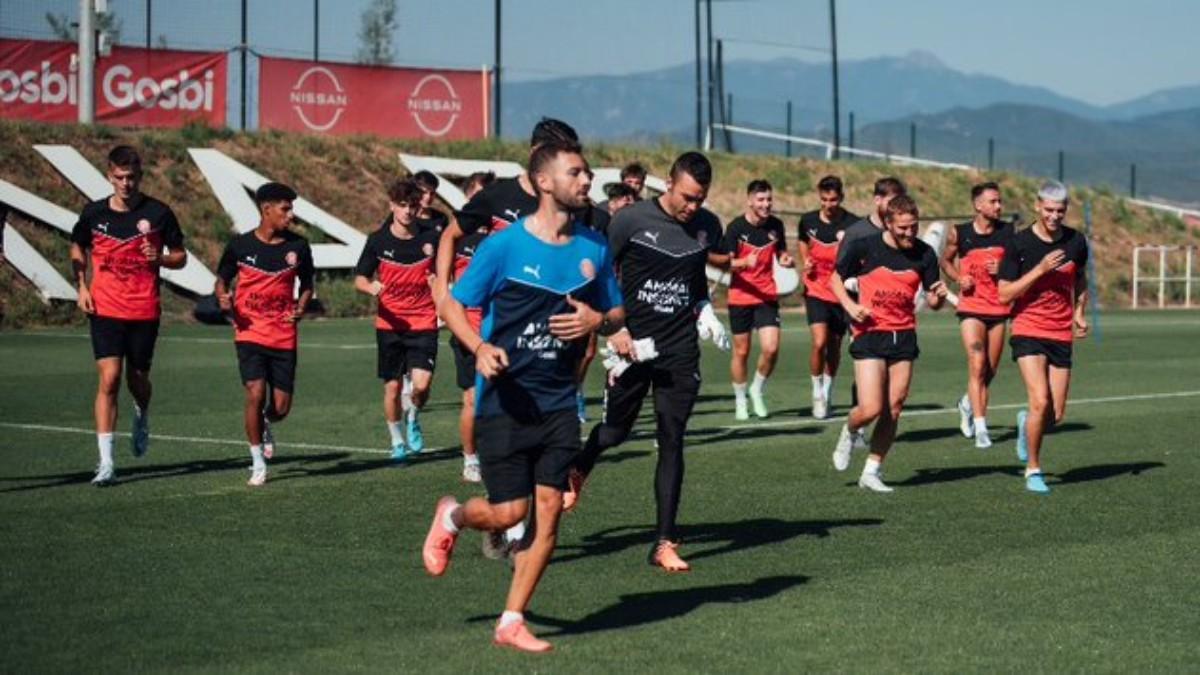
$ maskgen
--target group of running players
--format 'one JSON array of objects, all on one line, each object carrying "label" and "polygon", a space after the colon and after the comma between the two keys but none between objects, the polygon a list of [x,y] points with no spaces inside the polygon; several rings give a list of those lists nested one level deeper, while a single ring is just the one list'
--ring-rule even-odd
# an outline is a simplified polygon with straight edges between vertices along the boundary
[{"label": "group of running players", "polygon": [[[917,306],[956,302],[968,364],[967,392],[958,403],[963,431],[980,449],[992,445],[987,425],[988,388],[996,372],[1008,323],[1011,349],[1027,389],[1029,406],[1018,415],[1017,455],[1025,462],[1025,488],[1048,493],[1039,463],[1043,433],[1063,418],[1070,376],[1072,339],[1086,335],[1086,240],[1064,223],[1069,201],[1065,186],[1048,181],[1038,193],[1036,223],[1018,232],[1003,219],[999,185],[984,182],[971,190],[975,218],[949,231],[943,256],[918,237],[919,207],[895,177],[875,181],[872,213],[860,219],[843,209],[844,185],[832,175],[816,184],[821,207],[800,218],[796,255],[788,251],[783,223],[772,214],[772,185],[756,179],[747,186],[745,212],[726,227],[704,205],[714,175],[705,155],[685,151],[671,165],[663,194],[642,201],[646,170],[631,164],[602,205],[589,201],[593,175],[572,127],[546,118],[533,129],[528,170],[511,180],[478,173],[467,180],[468,203],[452,217],[432,208],[438,178],[423,172],[388,187],[390,214],[368,239],[355,270],[355,288],[377,298],[378,371],[393,457],[402,462],[425,447],[418,414],[427,401],[436,361],[439,316],[450,331],[462,401],[463,480],[483,483],[487,497],[439,499],[421,554],[431,575],[444,574],[461,529],[481,530],[486,553],[511,556],[514,571],[505,609],[495,628],[495,643],[530,652],[552,648],[529,632],[522,615],[550,559],[561,514],[575,508],[602,452],[627,440],[646,397],[654,393],[656,532],[648,562],[672,573],[691,569],[679,553],[676,523],[683,482],[685,430],[700,388],[700,340],[709,339],[728,350],[730,340],[709,299],[708,265],[730,271],[731,370],[736,419],[769,416],[762,392],[778,358],[780,318],[774,267],[800,267],[811,332],[812,416],[828,418],[844,333],[851,332],[855,400],[832,453],[835,470],[847,470],[855,449],[870,449],[857,484],[868,491],[890,492],[879,469],[892,446],[917,359]],[[114,194],[85,206],[72,235],[71,255],[82,309],[88,314],[99,377],[95,414],[100,463],[93,483],[114,482],[113,435],[122,370],[135,403],[132,438],[135,457],[149,447],[150,370],[160,315],[159,269],[185,265],[182,231],[169,206],[140,192],[141,162],[135,149],[120,145],[109,154],[107,172]],[[289,186],[269,182],[256,190],[260,224],[229,242],[219,262],[215,296],[230,316],[245,395],[244,422],[252,460],[250,486],[262,486],[275,445],[271,427],[290,411],[296,367],[297,327],[313,294],[313,253],[304,238],[290,231],[296,194]],[[602,419],[583,437],[582,383],[599,335],[607,374]],[[754,332],[761,346],[752,381],[746,371]],[[956,297],[941,279],[942,273],[958,286]]]}]

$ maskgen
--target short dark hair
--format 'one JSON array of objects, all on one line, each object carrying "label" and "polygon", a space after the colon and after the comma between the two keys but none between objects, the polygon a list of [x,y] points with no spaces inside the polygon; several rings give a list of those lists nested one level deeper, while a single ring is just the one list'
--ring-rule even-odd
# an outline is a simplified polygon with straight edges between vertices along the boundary
[{"label": "short dark hair", "polygon": [[387,191],[388,197],[391,202],[398,205],[403,204],[417,204],[422,196],[422,190],[415,178],[413,179],[399,179],[393,182],[389,187]]},{"label": "short dark hair", "polygon": [[837,175],[826,175],[820,179],[817,185],[818,192],[835,192],[840,195],[844,194],[843,182]]},{"label": "short dark hair", "polygon": [[749,182],[746,189],[747,195],[763,192],[769,192],[773,190],[771,185],[766,179],[754,179]]},{"label": "short dark hair", "polygon": [[578,144],[579,139],[575,129],[565,122],[554,118],[542,117],[532,130],[530,142],[531,148],[536,148],[541,145],[553,142],[567,142]]},{"label": "short dark hair", "polygon": [[566,153],[575,154],[582,154],[582,147],[577,143],[564,140],[559,140],[541,144],[536,147],[531,154],[528,171],[532,175],[541,171],[560,154]]},{"label": "short dark hair", "polygon": [[495,182],[496,178],[496,174],[490,170],[483,172],[476,172],[469,175],[466,180],[464,187],[469,189],[473,185],[478,185],[481,189]]},{"label": "short dark hair", "polygon": [[412,176],[412,181],[423,190],[436,191],[440,183],[436,175],[427,170],[420,170]]},{"label": "short dark hair", "polygon": [[624,166],[620,172],[620,178],[623,182],[626,178],[635,177],[643,181],[647,175],[647,171],[643,165],[637,162],[633,162]]},{"label": "short dark hair", "polygon": [[109,166],[132,170],[141,170],[141,159],[139,154],[132,146],[126,145],[118,145],[109,152],[107,158]]},{"label": "short dark hair", "polygon": [[636,199],[638,195],[636,190],[622,181],[617,183],[609,184],[604,190],[607,197],[611,200],[629,197]]},{"label": "short dark hair", "polygon": [[269,203],[286,201],[290,202],[297,199],[297,194],[290,186],[275,182],[269,182],[260,186],[255,192],[255,202],[260,208],[265,204]]},{"label": "short dark hair", "polygon": [[710,162],[701,152],[689,151],[678,156],[672,165],[669,174],[673,181],[685,172],[699,184],[706,187],[712,183],[712,167]]},{"label": "short dark hair", "polygon": [[919,219],[919,209],[914,199],[906,194],[898,194],[889,203],[885,212],[885,221],[892,221],[897,215],[907,214]]},{"label": "short dark hair", "polygon": [[897,196],[908,194],[905,185],[898,179],[894,177],[884,177],[877,180],[874,184],[873,196],[878,197]]},{"label": "short dark hair", "polygon": [[972,202],[980,197],[985,192],[989,190],[995,191],[999,193],[1000,189],[996,182],[987,181],[973,186],[971,190],[971,196]]}]

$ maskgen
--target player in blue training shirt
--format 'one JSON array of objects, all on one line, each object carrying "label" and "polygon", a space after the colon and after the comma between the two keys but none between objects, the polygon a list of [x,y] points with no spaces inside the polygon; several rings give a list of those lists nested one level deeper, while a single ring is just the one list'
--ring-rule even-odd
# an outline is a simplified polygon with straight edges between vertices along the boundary
[{"label": "player in blue training shirt", "polygon": [[[439,500],[423,550],[424,565],[434,577],[445,572],[458,533],[463,527],[488,532],[506,529],[525,518],[533,498],[532,541],[515,555],[514,572],[505,608],[493,635],[496,644],[534,652],[548,651],[552,645],[531,635],[522,616],[553,551],[568,470],[580,449],[580,425],[576,412],[576,372],[592,332],[610,335],[610,343],[619,353],[630,353],[629,332],[621,331],[624,321],[622,302],[606,240],[570,216],[586,204],[591,179],[579,145],[568,142],[551,142],[537,147],[530,158],[529,175],[539,194],[537,211],[482,241],[469,267],[442,305],[442,315],[452,333],[477,360],[475,437],[488,499],[474,498],[461,505],[450,495]],[[482,332],[476,332],[469,323],[465,307],[483,307]]]}]

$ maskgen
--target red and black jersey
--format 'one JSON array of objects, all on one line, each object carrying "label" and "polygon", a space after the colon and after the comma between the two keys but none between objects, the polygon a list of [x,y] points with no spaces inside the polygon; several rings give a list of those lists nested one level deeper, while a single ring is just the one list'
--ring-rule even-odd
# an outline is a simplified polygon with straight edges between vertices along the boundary
[{"label": "red and black jersey", "polygon": [[864,333],[904,331],[916,329],[915,297],[921,286],[928,290],[940,277],[937,255],[931,246],[919,239],[915,240],[912,248],[905,250],[888,246],[882,232],[872,236],[857,239],[849,243],[835,270],[843,278],[858,277],[859,303],[871,310],[871,315],[861,323],[852,323],[853,335],[858,336]]},{"label": "red and black jersey", "polygon": [[728,305],[740,307],[777,302],[778,294],[774,279],[774,259],[777,254],[786,252],[786,237],[782,221],[772,215],[757,225],[752,224],[742,215],[730,222],[717,248],[717,252],[738,258],[753,257],[754,261],[751,267],[732,270],[728,296]]},{"label": "red and black jersey", "polygon": [[396,332],[437,330],[437,315],[429,279],[434,272],[435,255],[439,236],[434,230],[419,232],[408,238],[397,237],[392,226],[380,229],[369,236],[355,268],[355,274],[368,278],[377,277],[384,289],[378,297],[376,328]]},{"label": "red and black jersey", "polygon": [[974,281],[972,290],[961,292],[958,313],[994,317],[1007,317],[1012,307],[999,301],[997,278],[986,269],[988,261],[995,261],[998,265],[1003,258],[1006,246],[1013,236],[1013,225],[999,220],[988,235],[978,233],[972,221],[956,226],[959,277],[968,276]]},{"label": "red and black jersey", "polygon": [[499,179],[474,195],[456,216],[461,229],[466,235],[486,226],[493,232],[500,232],[521,217],[534,213],[538,207],[538,197],[525,191],[517,178]]},{"label": "red and black jersey", "polygon": [[1012,336],[1071,342],[1074,337],[1073,325],[1075,300],[1084,283],[1088,253],[1088,246],[1085,236],[1073,228],[1062,226],[1060,238],[1051,242],[1044,241],[1036,235],[1032,227],[1017,233],[1012,237],[1005,251],[1000,270],[1000,280],[1009,282],[1017,280],[1034,268],[1053,250],[1063,250],[1064,262],[1057,268],[1043,275],[1021,296],[1013,302]]},{"label": "red and black jersey", "polygon": [[[459,279],[465,272],[478,247],[490,232],[490,226],[483,226],[459,239],[456,245],[453,272],[453,279]],[[467,308],[467,315],[471,326],[477,332],[481,332],[482,320],[482,308]]]},{"label": "red and black jersey", "polygon": [[258,238],[254,230],[235,237],[227,246],[218,265],[217,275],[228,285],[234,282],[234,321],[236,342],[254,343],[271,349],[294,350],[297,345],[297,327],[291,319],[296,306],[297,284],[301,293],[313,287],[314,270],[311,249],[306,239],[289,231],[282,232],[282,242],[267,243]]},{"label": "red and black jersey", "polygon": [[143,195],[136,206],[128,211],[115,211],[110,207],[108,198],[86,204],[71,234],[72,241],[90,252],[92,271],[90,290],[98,316],[115,319],[140,321],[157,319],[161,313],[159,289],[159,266],[148,261],[140,248],[148,241],[160,252],[164,246],[171,250],[183,248],[183,235],[175,215],[162,201]]},{"label": "red and black jersey", "polygon": [[812,261],[812,271],[804,276],[805,293],[808,297],[832,303],[838,302],[831,289],[830,278],[835,269],[838,250],[846,228],[860,218],[844,209],[839,209],[837,218],[831,222],[827,222],[821,218],[821,211],[817,210],[804,213],[799,220],[797,233],[799,241],[804,242],[808,248],[808,256]]}]

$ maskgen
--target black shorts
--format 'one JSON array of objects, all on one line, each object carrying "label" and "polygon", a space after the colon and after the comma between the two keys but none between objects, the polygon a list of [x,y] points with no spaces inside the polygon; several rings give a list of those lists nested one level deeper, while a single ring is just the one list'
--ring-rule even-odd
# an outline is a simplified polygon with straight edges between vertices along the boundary
[{"label": "black shorts", "polygon": [[982,322],[988,331],[995,326],[1003,324],[1007,322],[1009,318],[1008,316],[1000,316],[977,314],[965,312],[957,312],[956,314],[960,322],[969,319],[973,319]]},{"label": "black shorts", "polygon": [[159,326],[159,320],[135,321],[90,315],[89,320],[94,359],[117,357],[124,358],[130,368],[137,371],[148,372],[151,368]]},{"label": "black shorts", "polygon": [[902,331],[876,332],[868,332],[854,337],[849,350],[851,356],[856,360],[881,359],[890,364],[900,361],[915,361],[919,355],[919,351],[915,329]]},{"label": "black shorts", "polygon": [[825,323],[829,331],[839,335],[845,335],[848,325],[845,311],[839,303],[833,303],[818,299],[805,296],[807,322],[810,326],[814,324]]},{"label": "black shorts", "polygon": [[581,448],[580,425],[576,411],[573,409],[546,413],[540,420],[530,423],[520,422],[507,415],[499,415],[476,418],[474,432],[483,481],[490,502],[496,504],[531,497],[537,484],[561,490],[566,490],[568,473]]},{"label": "black shorts", "polygon": [[760,328],[771,327],[780,328],[780,316],[778,303],[763,303],[754,305],[728,307],[732,334],[744,334]]},{"label": "black shorts", "polygon": [[409,373],[416,368],[432,372],[436,366],[437,346],[437,331],[396,332],[378,329],[376,331],[378,352],[377,365],[378,378],[385,381],[401,379],[405,373]]},{"label": "black shorts", "polygon": [[475,356],[464,348],[455,336],[451,336],[449,343],[453,353],[456,371],[456,383],[461,390],[465,391],[475,386],[476,378],[476,363]]},{"label": "black shorts", "polygon": [[1056,368],[1067,369],[1072,368],[1072,343],[1029,337],[1014,336],[1009,339],[1013,360],[1017,361],[1020,357],[1042,355],[1047,357],[1048,364]]},{"label": "black shorts", "polygon": [[627,431],[633,428],[646,395],[653,385],[655,419],[663,426],[668,427],[681,438],[699,393],[701,380],[698,368],[688,369],[672,369],[656,368],[652,362],[632,365],[605,390],[603,423]]},{"label": "black shorts", "polygon": [[295,374],[297,362],[297,350],[272,349],[255,343],[245,342],[236,342],[239,370],[243,384],[258,380],[263,380],[274,389],[291,394],[294,389]]}]

